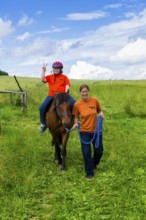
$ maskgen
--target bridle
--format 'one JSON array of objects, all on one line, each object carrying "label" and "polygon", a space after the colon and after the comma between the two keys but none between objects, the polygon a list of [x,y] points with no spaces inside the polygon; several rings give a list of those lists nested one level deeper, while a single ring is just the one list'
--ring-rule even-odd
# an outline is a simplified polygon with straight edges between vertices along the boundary
[{"label": "bridle", "polygon": [[[59,117],[63,117],[67,115],[70,116],[72,114],[69,112],[65,114],[59,112],[59,106],[61,105],[56,105],[55,108],[56,112]],[[65,101],[64,104],[66,103]]]},{"label": "bridle", "polygon": [[56,106],[56,112],[59,117],[63,117],[65,114],[60,113],[58,108],[60,107],[58,106]]},{"label": "bridle", "polygon": [[[69,112],[65,114],[59,112],[59,105],[60,107],[59,103],[58,106],[55,102],[55,110],[58,116],[61,118],[68,115],[69,116],[71,116],[71,112]],[[69,132],[75,129],[68,130],[70,129],[65,128],[61,122],[58,126],[57,124],[57,127],[54,129],[56,130],[61,126],[63,126],[66,131],[67,132]],[[66,103],[68,103],[64,101],[64,105]],[[61,102],[60,104],[62,104]]]}]

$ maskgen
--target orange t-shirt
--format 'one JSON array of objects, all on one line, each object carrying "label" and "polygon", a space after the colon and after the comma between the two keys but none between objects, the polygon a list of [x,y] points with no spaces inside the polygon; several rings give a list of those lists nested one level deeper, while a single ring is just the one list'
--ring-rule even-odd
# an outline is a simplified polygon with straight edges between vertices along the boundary
[{"label": "orange t-shirt", "polygon": [[74,105],[72,114],[76,116],[74,117],[78,118],[79,115],[80,117],[81,122],[80,125],[80,131],[83,132],[94,132],[94,131],[96,127],[96,123],[98,112],[101,111],[101,107],[97,99],[92,97],[90,97],[88,101],[85,101],[82,99],[76,102],[75,103]]},{"label": "orange t-shirt", "polygon": [[48,96],[54,96],[56,94],[63,92],[65,92],[66,85],[69,85],[70,87],[70,82],[67,76],[62,74],[57,75],[53,74],[49,75],[48,74],[45,78],[48,84],[49,88]]}]

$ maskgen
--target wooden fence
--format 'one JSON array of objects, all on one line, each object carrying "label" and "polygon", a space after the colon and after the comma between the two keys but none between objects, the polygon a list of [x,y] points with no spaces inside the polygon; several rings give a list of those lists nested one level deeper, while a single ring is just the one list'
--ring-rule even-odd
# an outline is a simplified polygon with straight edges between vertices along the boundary
[{"label": "wooden fence", "polygon": [[10,96],[10,101],[12,104],[12,95],[15,94],[20,94],[21,96],[22,105],[23,113],[25,113],[27,109],[27,93],[24,91],[15,91],[11,90],[13,91],[0,91],[0,93],[3,93],[8,94],[9,92]]}]

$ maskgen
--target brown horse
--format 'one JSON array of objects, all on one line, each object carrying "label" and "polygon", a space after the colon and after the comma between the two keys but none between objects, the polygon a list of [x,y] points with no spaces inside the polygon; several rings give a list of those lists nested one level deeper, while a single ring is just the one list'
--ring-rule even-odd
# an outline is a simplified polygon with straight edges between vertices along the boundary
[{"label": "brown horse", "polygon": [[66,93],[58,93],[54,98],[46,114],[46,123],[52,136],[52,142],[55,146],[55,161],[58,161],[58,165],[59,163],[61,166],[61,170],[65,170],[66,168],[65,160],[66,156],[66,147],[69,136],[70,133],[68,132],[71,128],[73,124],[73,117],[71,113],[70,104],[70,99],[68,94]]}]

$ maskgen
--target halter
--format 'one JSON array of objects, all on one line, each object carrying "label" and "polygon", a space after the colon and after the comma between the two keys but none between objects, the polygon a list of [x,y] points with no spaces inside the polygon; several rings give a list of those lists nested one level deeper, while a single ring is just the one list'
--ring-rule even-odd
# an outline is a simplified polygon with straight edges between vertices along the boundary
[{"label": "halter", "polygon": [[59,110],[59,106],[62,104],[69,103],[69,96],[66,96],[67,93],[61,93],[56,95],[58,96],[57,99],[58,97],[58,101],[55,96],[54,100],[55,110],[58,116],[61,117],[65,116],[65,114],[60,113]]},{"label": "halter", "polygon": [[[55,102],[54,103],[55,105],[55,109],[54,109],[59,117],[67,116],[65,115],[71,116],[71,114],[72,113],[68,112],[65,114],[59,112],[59,108],[60,104],[61,104],[65,103],[63,104],[67,103],[68,103],[68,102],[64,100],[62,103],[58,104]],[[72,129],[70,130],[64,127],[64,130],[65,128],[66,132],[70,132],[71,131],[75,129]],[[61,126],[62,126],[62,123],[60,123],[56,128],[56,129]]]},{"label": "halter", "polygon": [[[66,115],[71,115],[71,113],[64,114],[60,113],[58,109],[59,105],[57,106],[56,107],[56,112],[59,117],[62,117]],[[64,103],[66,103],[65,101]]]},{"label": "halter", "polygon": [[56,106],[56,112],[59,117],[63,117],[65,115],[60,113],[59,114],[58,106]]}]

